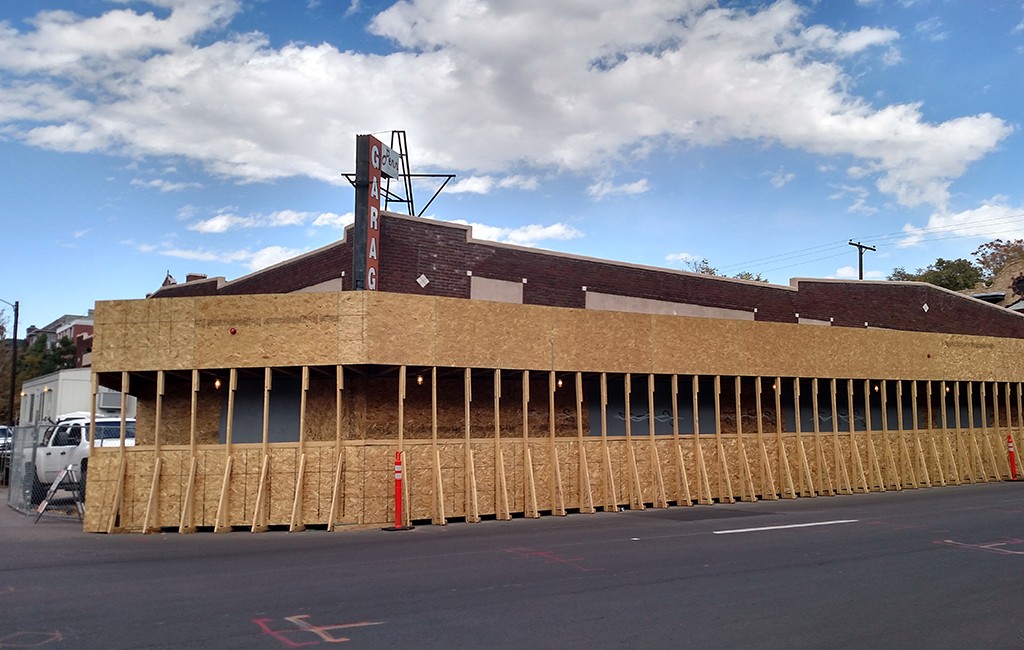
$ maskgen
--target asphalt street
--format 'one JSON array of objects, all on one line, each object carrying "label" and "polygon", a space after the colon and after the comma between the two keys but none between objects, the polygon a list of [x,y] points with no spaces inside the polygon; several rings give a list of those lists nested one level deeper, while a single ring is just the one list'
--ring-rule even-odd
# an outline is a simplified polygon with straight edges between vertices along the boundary
[{"label": "asphalt street", "polygon": [[1024,481],[795,500],[603,513],[418,527],[411,531],[352,530],[343,532],[115,535],[84,534],[76,520],[44,517],[39,523],[2,505],[0,513],[0,648],[292,648],[313,646],[463,648],[1024,648]]}]

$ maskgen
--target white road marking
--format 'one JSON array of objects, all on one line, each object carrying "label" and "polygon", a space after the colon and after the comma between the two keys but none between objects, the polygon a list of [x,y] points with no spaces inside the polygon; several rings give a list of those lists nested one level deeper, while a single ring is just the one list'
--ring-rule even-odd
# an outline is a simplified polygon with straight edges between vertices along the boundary
[{"label": "white road marking", "polygon": [[762,527],[713,531],[713,534],[723,534],[742,533],[768,531],[775,530],[799,528],[831,525],[857,522],[859,520],[832,520],[834,521],[813,522],[807,523]]}]

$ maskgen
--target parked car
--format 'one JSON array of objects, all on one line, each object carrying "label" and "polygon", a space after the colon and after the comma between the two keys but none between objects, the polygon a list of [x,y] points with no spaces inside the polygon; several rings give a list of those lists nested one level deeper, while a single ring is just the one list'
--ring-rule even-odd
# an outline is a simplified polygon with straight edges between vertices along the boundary
[{"label": "parked car", "polygon": [[[33,503],[41,500],[49,487],[63,469],[71,465],[76,472],[84,496],[90,446],[89,441],[90,419],[75,413],[74,417],[65,417],[47,428],[39,445],[35,448],[34,463],[30,462],[32,455],[31,449],[25,449],[26,481],[31,481],[31,492]],[[120,445],[121,418],[102,417],[96,419],[95,445],[102,447],[116,447]],[[125,446],[135,446],[135,418],[128,418],[125,424]]]},{"label": "parked car", "polygon": [[11,454],[12,454],[12,432],[9,427],[0,424],[0,484],[7,484],[9,481]]}]

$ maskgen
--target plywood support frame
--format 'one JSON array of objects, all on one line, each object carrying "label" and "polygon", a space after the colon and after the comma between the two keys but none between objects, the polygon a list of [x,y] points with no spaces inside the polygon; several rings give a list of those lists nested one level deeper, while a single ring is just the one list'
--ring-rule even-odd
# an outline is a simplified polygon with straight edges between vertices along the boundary
[{"label": "plywood support frame", "polygon": [[447,525],[442,468],[438,443],[438,405],[437,382],[437,367],[431,367],[431,441],[433,465],[434,491],[434,500],[433,504],[434,510],[432,521],[433,525]]},{"label": "plywood support frame", "polygon": [[578,464],[578,499],[579,509],[581,513],[591,514],[596,512],[594,505],[593,495],[591,487],[589,465],[587,459],[586,447],[583,428],[583,404],[584,400],[583,389],[582,373],[577,371],[574,378],[575,390],[575,405],[577,430]]},{"label": "plywood support frame", "polygon": [[734,380],[735,410],[737,454],[740,470],[741,500],[751,502],[757,502],[756,491],[753,481],[752,473],[748,458],[742,423],[742,414],[741,397],[742,389],[740,376],[736,376]]},{"label": "plywood support frame", "polygon": [[716,453],[719,461],[717,486],[719,491],[719,503],[735,503],[735,499],[731,479],[731,472],[726,454],[722,436],[721,425],[722,420],[721,409],[721,375],[715,375],[714,380],[715,426],[715,433]]},{"label": "plywood support frame", "polygon": [[510,503],[506,476],[504,455],[501,442],[500,409],[500,404],[502,392],[501,387],[501,369],[494,369],[494,386],[493,391],[494,409],[494,443],[495,489],[496,519],[503,521],[507,521],[511,519]]},{"label": "plywood support frame", "polygon": [[761,477],[761,499],[779,500],[779,493],[777,489],[764,437],[764,426],[762,398],[763,389],[762,378],[758,375],[755,379],[755,396],[757,427],[757,443],[760,453]]},{"label": "plywood support frame", "polygon": [[190,456],[189,470],[182,507],[179,529],[179,534],[186,534],[195,533],[197,529],[194,522],[194,495],[198,463],[198,458],[194,455]]},{"label": "plywood support frame", "polygon": [[781,403],[782,385],[782,378],[776,375],[773,387],[775,400],[777,459],[777,463],[782,482],[781,493],[782,498],[792,499],[798,496],[794,483],[783,436],[783,412]]},{"label": "plywood support frame", "polygon": [[814,440],[816,462],[818,471],[818,494],[832,496],[837,494],[828,467],[822,439],[820,424],[819,382],[817,378],[812,378],[812,387],[813,434]]},{"label": "plywood support frame", "polygon": [[672,374],[671,379],[671,395],[672,399],[673,445],[676,467],[675,479],[676,483],[676,503],[688,506],[693,506],[693,501],[690,490],[681,444],[679,431],[678,384],[678,375]]},{"label": "plywood support frame", "polygon": [[818,493],[810,467],[805,445],[803,440],[801,414],[801,401],[800,378],[794,376],[793,381],[794,409],[794,437],[796,442],[798,461],[800,465],[799,486],[801,496],[816,497]]},{"label": "plywood support frame", "polygon": [[629,474],[628,509],[645,510],[642,486],[640,479],[631,430],[632,417],[631,412],[631,374],[627,372],[624,376],[624,391],[625,425],[627,456],[627,467]]},{"label": "plywood support frame", "polygon": [[479,507],[476,477],[471,438],[472,373],[470,368],[464,368],[464,420],[465,476],[464,480],[465,488],[465,520],[469,523],[476,523],[480,521]]},{"label": "plywood support frame", "polygon": [[654,483],[654,507],[667,508],[669,504],[666,493],[657,442],[655,427],[655,377],[653,373],[648,375],[648,426],[650,452]]},{"label": "plywood support frame", "polygon": [[603,461],[603,472],[602,509],[606,512],[618,512],[619,508],[614,474],[607,434],[607,417],[608,397],[607,374],[601,372],[600,379],[601,425],[601,441]]},{"label": "plywood support frame", "polygon": [[555,409],[555,401],[557,386],[557,380],[555,371],[550,371],[548,379],[549,389],[549,402],[548,406],[549,424],[549,453],[551,468],[551,514],[564,517],[567,513],[565,505],[565,498],[562,483],[560,463],[556,440]]},{"label": "plywood support frame", "polygon": [[839,436],[838,387],[836,379],[832,378],[830,382],[831,417],[832,427],[833,449],[833,455],[839,476],[840,486],[839,490],[843,493],[850,494],[854,493],[854,488],[842,450]]}]

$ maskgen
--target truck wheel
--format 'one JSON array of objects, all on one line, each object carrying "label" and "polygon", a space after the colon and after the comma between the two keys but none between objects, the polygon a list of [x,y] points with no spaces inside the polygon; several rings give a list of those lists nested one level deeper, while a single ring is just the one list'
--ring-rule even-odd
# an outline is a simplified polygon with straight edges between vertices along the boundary
[{"label": "truck wheel", "polygon": [[87,461],[83,460],[81,464],[80,476],[79,491],[81,497],[83,501],[85,500],[86,490],[87,469],[88,465]]},{"label": "truck wheel", "polygon": [[28,500],[29,504],[34,506],[41,502],[45,495],[46,489],[40,482],[35,472],[35,467],[30,463],[26,463],[25,468],[25,485],[28,492]]}]

